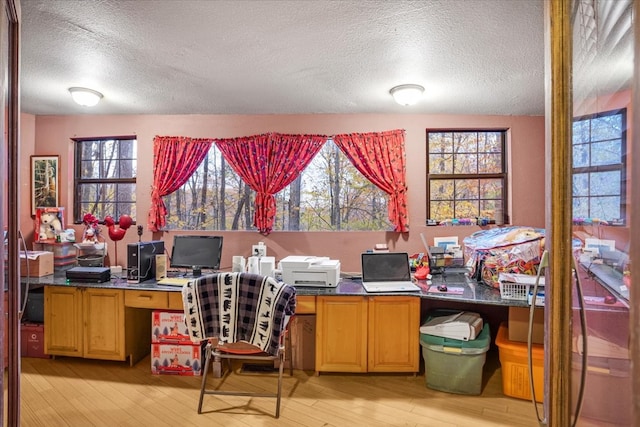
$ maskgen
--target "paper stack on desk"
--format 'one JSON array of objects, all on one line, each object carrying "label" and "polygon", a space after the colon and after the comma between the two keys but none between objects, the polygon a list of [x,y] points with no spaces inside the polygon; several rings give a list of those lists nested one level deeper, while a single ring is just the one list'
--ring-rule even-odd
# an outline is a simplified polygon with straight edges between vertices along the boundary
[{"label": "paper stack on desk", "polygon": [[481,332],[483,328],[483,320],[478,313],[470,312],[461,312],[450,315],[433,317],[420,327],[420,333],[426,334],[464,341],[474,340]]}]

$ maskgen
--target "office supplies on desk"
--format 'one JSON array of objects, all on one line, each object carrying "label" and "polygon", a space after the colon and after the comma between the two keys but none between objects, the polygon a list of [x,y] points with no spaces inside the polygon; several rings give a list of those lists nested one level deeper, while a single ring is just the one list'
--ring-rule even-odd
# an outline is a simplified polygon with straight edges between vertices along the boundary
[{"label": "office supplies on desk", "polygon": [[483,320],[478,313],[470,312],[460,312],[450,315],[433,317],[420,327],[420,333],[464,341],[473,340],[479,335],[483,328]]},{"label": "office supplies on desk", "polygon": [[177,286],[182,286],[194,280],[194,278],[180,277],[166,277],[156,282],[160,285]]},{"label": "office supplies on desk", "polygon": [[367,292],[387,292],[410,291],[421,291],[421,288],[412,282],[408,256],[406,252],[401,253],[361,253],[362,281],[363,286]]},{"label": "office supplies on desk", "polygon": [[220,269],[220,265],[223,245],[223,236],[187,235],[175,235],[170,260],[170,268],[185,268],[192,269],[194,276],[197,270],[211,270],[216,271]]},{"label": "office supplies on desk", "polygon": [[127,244],[127,269],[126,274],[128,283],[138,283],[155,278],[156,274],[156,255],[164,255],[164,242],[161,240],[131,243]]},{"label": "office supplies on desk", "polygon": [[106,282],[110,280],[111,274],[110,268],[106,267],[86,267],[78,266],[66,270],[66,278],[70,281],[94,283],[101,283]]},{"label": "office supplies on desk", "polygon": [[438,289],[441,287],[434,285],[430,285],[427,291],[430,293],[445,294],[460,295],[464,294],[464,287],[457,287],[447,286],[446,290],[442,290]]},{"label": "office supplies on desk", "polygon": [[279,262],[279,268],[282,272],[282,277],[284,282],[291,285],[296,286],[331,287],[336,287],[340,279],[340,260],[332,260],[327,257],[305,256],[287,256]]}]

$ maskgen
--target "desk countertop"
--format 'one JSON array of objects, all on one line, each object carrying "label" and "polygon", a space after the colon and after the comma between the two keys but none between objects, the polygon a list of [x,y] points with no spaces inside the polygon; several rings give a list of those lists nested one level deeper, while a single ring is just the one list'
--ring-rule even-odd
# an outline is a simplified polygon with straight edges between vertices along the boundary
[{"label": "desk countertop", "polygon": [[[416,282],[423,289],[419,292],[379,293],[367,293],[359,280],[344,279],[335,287],[296,287],[297,295],[312,296],[325,296],[329,295],[344,296],[381,296],[400,295],[415,296],[427,299],[506,306],[519,306],[528,307],[527,301],[522,300],[506,300],[501,298],[499,290],[477,282],[464,275],[458,274],[446,274],[434,275],[430,286],[425,280]],[[29,278],[31,284],[38,287],[45,286],[68,286],[133,290],[151,290],[177,292],[182,291],[180,286],[159,285],[154,279],[140,283],[128,283],[126,278],[112,277],[111,281],[102,283],[68,282],[63,273],[52,275],[34,278]],[[437,285],[446,283],[448,292],[441,292],[437,290]],[[27,278],[22,278],[23,284]]]}]

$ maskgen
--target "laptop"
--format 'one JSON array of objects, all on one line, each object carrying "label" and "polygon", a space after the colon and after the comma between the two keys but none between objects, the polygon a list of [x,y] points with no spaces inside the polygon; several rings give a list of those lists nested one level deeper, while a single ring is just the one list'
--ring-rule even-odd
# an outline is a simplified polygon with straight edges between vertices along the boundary
[{"label": "laptop", "polygon": [[408,254],[405,252],[387,253],[361,253],[362,284],[367,292],[386,292],[421,291],[421,288],[412,282]]}]

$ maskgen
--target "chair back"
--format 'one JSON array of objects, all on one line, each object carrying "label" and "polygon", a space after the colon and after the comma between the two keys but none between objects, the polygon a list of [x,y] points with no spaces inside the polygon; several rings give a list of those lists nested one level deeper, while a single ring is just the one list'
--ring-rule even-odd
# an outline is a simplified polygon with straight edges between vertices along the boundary
[{"label": "chair back", "polygon": [[191,340],[197,342],[216,337],[221,343],[246,342],[256,346],[266,353],[273,355],[277,354],[278,348],[285,326],[287,317],[294,314],[296,301],[295,287],[279,282],[271,277],[241,272],[221,273],[202,276],[184,285],[182,290],[185,318]]}]

